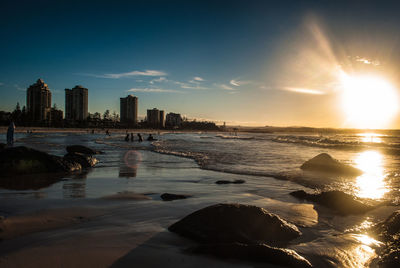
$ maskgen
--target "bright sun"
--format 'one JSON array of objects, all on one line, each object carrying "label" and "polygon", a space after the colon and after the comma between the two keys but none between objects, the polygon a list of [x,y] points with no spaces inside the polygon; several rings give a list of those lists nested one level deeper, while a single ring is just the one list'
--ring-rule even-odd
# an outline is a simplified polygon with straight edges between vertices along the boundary
[{"label": "bright sun", "polygon": [[343,89],[342,96],[342,108],[346,115],[347,119],[347,123],[356,128],[385,128],[398,111],[398,96],[395,88],[389,82],[382,78],[375,76],[355,76],[343,75],[341,79]]}]

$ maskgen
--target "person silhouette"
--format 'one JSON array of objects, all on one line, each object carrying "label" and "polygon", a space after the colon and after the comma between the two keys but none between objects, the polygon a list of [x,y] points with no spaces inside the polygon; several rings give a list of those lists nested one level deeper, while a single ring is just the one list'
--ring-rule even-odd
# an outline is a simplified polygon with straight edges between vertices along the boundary
[{"label": "person silhouette", "polygon": [[14,142],[14,138],[15,126],[13,121],[11,121],[7,131],[7,145],[11,147],[13,146]]}]

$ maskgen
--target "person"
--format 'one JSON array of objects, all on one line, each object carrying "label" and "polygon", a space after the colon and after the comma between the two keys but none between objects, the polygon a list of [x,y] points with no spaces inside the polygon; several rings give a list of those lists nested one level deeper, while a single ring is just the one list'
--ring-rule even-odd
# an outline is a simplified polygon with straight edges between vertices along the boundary
[{"label": "person", "polygon": [[140,133],[137,134],[138,137],[138,141],[141,142],[143,141],[143,139]]},{"label": "person", "polygon": [[128,142],[129,140],[129,134],[126,134],[125,141]]},{"label": "person", "polygon": [[7,145],[11,147],[13,146],[14,140],[14,135],[15,127],[14,122],[11,122],[8,128],[7,133]]},{"label": "person", "polygon": [[106,135],[110,136],[110,134],[109,130],[106,130]]},{"label": "person", "polygon": [[135,141],[134,140],[134,136],[132,132],[130,135],[131,142]]},{"label": "person", "polygon": [[150,135],[149,133],[149,137],[148,135],[147,141],[153,141],[154,139],[151,133]]}]

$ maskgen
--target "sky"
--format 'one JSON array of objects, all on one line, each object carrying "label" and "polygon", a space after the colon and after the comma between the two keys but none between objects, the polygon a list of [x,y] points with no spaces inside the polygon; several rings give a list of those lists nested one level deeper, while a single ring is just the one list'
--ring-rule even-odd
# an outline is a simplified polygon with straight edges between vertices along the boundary
[{"label": "sky", "polygon": [[[390,83],[398,94],[400,87],[400,21],[398,1],[133,1],[31,1],[3,0],[1,5],[0,32],[0,110],[13,111],[17,102],[26,105],[26,88],[42,77],[52,92],[52,100],[60,109],[64,109],[65,99],[64,89],[80,85],[89,89],[89,112],[119,111],[119,98],[133,93],[139,100],[139,115],[144,116],[147,109],[157,108],[195,118],[230,124],[260,126],[271,125],[280,126],[355,127],[354,122],[350,122],[341,103],[343,88],[340,82],[344,74],[352,76],[361,74],[378,75]],[[400,128],[400,117],[397,110],[383,128]],[[372,108],[379,111],[382,105]]]}]

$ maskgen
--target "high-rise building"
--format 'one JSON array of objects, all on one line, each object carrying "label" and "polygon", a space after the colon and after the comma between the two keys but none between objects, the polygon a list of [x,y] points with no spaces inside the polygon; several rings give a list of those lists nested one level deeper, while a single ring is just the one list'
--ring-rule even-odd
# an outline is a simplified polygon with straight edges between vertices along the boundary
[{"label": "high-rise building", "polygon": [[86,120],[88,116],[88,89],[78,85],[71,89],[65,89],[65,117],[67,120],[80,121]]},{"label": "high-rise building", "polygon": [[159,110],[155,108],[154,108],[150,110],[147,110],[147,122],[148,126],[157,128],[160,127],[164,127],[164,112],[163,110]]},{"label": "high-rise building", "polygon": [[42,79],[38,79],[36,83],[31,85],[27,90],[27,112],[32,122],[37,122],[50,120],[51,102],[51,93],[47,85]]},{"label": "high-rise building", "polygon": [[138,99],[137,97],[132,95],[128,95],[128,96],[124,98],[120,98],[120,120],[122,124],[131,125],[129,126],[136,125],[138,121]]},{"label": "high-rise building", "polygon": [[181,115],[176,113],[168,113],[166,116],[166,121],[165,123],[166,127],[175,128],[181,126],[183,120],[182,119]]}]

